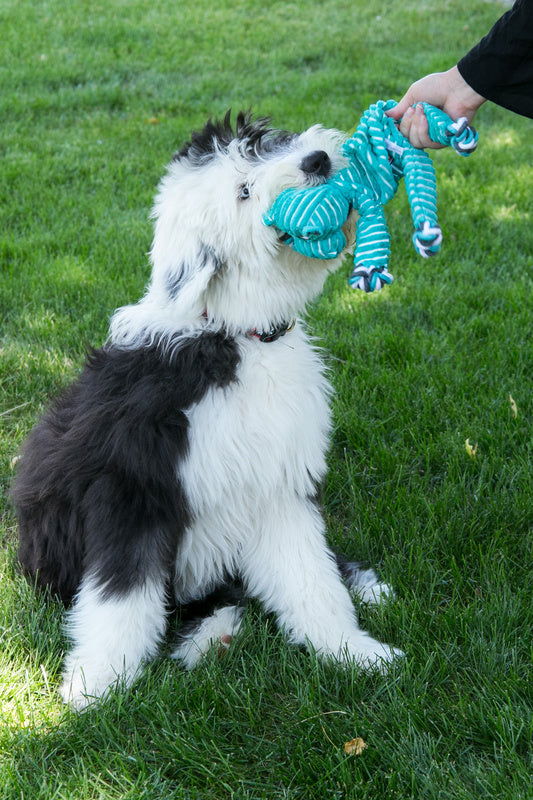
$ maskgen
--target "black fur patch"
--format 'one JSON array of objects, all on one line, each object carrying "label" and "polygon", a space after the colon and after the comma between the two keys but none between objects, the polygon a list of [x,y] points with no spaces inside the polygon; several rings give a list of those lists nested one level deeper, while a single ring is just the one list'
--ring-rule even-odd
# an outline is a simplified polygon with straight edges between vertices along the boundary
[{"label": "black fur patch", "polygon": [[251,157],[261,157],[289,143],[295,135],[288,132],[274,129],[270,127],[268,118],[261,117],[254,119],[250,113],[241,111],[237,116],[235,130],[231,123],[231,111],[228,111],[223,119],[214,121],[210,119],[201,131],[192,131],[191,140],[185,144],[175,156],[173,160],[187,158],[194,164],[201,164],[213,157],[220,148],[227,148],[231,141],[237,138],[243,143],[247,155]]},{"label": "black fur patch", "polygon": [[189,275],[192,274],[193,270],[189,265],[181,263],[179,269],[166,276],[166,290],[168,295],[171,300],[175,300]]},{"label": "black fur patch", "polygon": [[334,557],[341,576],[347,583],[352,583],[357,573],[366,569],[365,565],[361,562],[356,562],[348,558],[343,554],[335,551]]},{"label": "black fur patch", "polygon": [[201,399],[210,387],[225,387],[235,380],[239,359],[236,342],[222,333],[207,333],[164,350],[158,344],[134,351],[108,346],[90,353],[82,374],[35,427],[24,448],[12,494],[18,514],[20,537],[19,557],[25,571],[68,603],[73,597],[84,573],[94,573],[105,595],[125,592],[152,576],[167,580],[180,536],[190,520],[189,506],[176,474],[177,463],[188,451],[188,425],[184,410]]},{"label": "black fur patch", "polygon": [[247,605],[247,601],[245,591],[242,583],[238,580],[229,580],[219,586],[205,597],[201,599],[193,601],[179,607],[180,620],[182,624],[180,628],[180,636],[185,636],[197,627],[203,619],[211,615],[216,611],[227,606],[232,606],[237,605],[243,607]]},{"label": "black fur patch", "polygon": [[207,245],[202,244],[201,249],[201,258],[202,266],[206,266],[207,264],[211,264],[214,272],[218,272],[224,267],[224,263],[223,259],[218,256],[214,249]]}]

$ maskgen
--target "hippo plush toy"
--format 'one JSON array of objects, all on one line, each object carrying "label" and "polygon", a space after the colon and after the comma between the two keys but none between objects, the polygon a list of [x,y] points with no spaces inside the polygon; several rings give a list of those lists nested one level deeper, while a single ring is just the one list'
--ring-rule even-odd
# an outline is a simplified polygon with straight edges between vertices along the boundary
[{"label": "hippo plush toy", "polygon": [[[404,177],[414,225],[413,242],[416,250],[423,258],[435,255],[442,241],[442,234],[437,222],[435,172],[432,160],[425,151],[413,147],[397,128],[395,122],[384,113],[396,105],[394,100],[376,102],[364,113],[356,131],[345,143],[342,150],[349,164],[324,183],[312,187],[287,189],[280,194],[264,217],[264,223],[281,231],[286,244],[309,258],[334,259],[347,244],[341,229],[353,207],[358,213],[354,267],[349,282],[352,286],[368,292],[378,290],[394,279],[389,272],[390,238],[382,208],[395,194],[400,182]],[[476,149],[478,137],[476,131],[468,125],[465,117],[454,122],[441,110],[423,103],[431,139],[444,145],[451,145],[460,155],[467,156]]]}]

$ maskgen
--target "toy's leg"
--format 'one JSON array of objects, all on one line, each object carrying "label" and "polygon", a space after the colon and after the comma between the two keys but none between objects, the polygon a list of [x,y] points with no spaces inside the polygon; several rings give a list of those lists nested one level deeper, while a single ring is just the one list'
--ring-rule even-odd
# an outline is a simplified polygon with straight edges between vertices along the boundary
[{"label": "toy's leg", "polygon": [[436,185],[435,170],[431,159],[425,152],[418,150],[406,149],[401,157],[403,166],[406,189],[411,209],[415,232],[413,236],[413,241],[415,248],[422,257],[434,256],[439,249],[442,241],[442,233],[437,221],[436,192]]},{"label": "toy's leg", "polygon": [[355,267],[349,279],[350,286],[369,292],[381,289],[384,284],[390,284],[394,278],[387,269],[390,252],[390,239],[382,207],[365,200],[359,206],[360,217],[357,224],[354,260]]}]

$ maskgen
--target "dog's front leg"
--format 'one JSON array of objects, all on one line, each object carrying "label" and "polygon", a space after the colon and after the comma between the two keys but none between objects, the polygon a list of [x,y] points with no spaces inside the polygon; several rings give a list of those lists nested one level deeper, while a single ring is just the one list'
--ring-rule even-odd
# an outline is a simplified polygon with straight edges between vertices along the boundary
[{"label": "dog's front leg", "polygon": [[106,596],[94,577],[85,577],[73,606],[68,613],[67,630],[73,642],[73,648],[68,654],[65,662],[61,692],[64,701],[70,703],[74,708],[82,709],[98,698],[104,696],[110,687],[120,681],[129,684],[135,677],[143,660],[154,655],[165,630],[165,583],[147,580],[137,587],[116,595]]},{"label": "dog's front leg", "polygon": [[341,661],[353,661],[368,669],[375,667],[383,669],[400,651],[376,641],[359,628],[350,595],[342,581],[333,557],[326,544],[324,524],[320,511],[311,499],[292,496],[271,503],[265,515],[263,524],[252,537],[243,551],[242,571],[250,594],[259,598],[268,610],[276,613],[280,624],[292,642],[306,645],[321,655]]}]

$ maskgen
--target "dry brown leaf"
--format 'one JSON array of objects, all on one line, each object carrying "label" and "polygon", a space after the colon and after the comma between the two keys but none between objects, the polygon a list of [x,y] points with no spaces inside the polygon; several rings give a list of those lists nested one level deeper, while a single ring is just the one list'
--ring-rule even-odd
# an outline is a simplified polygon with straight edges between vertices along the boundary
[{"label": "dry brown leaf", "polygon": [[367,745],[362,738],[358,737],[344,743],[344,750],[347,755],[352,755],[360,756],[367,747]]},{"label": "dry brown leaf", "polygon": [[512,414],[514,419],[516,419],[518,415],[518,410],[517,405],[510,393],[509,395],[509,399],[511,407]]}]

